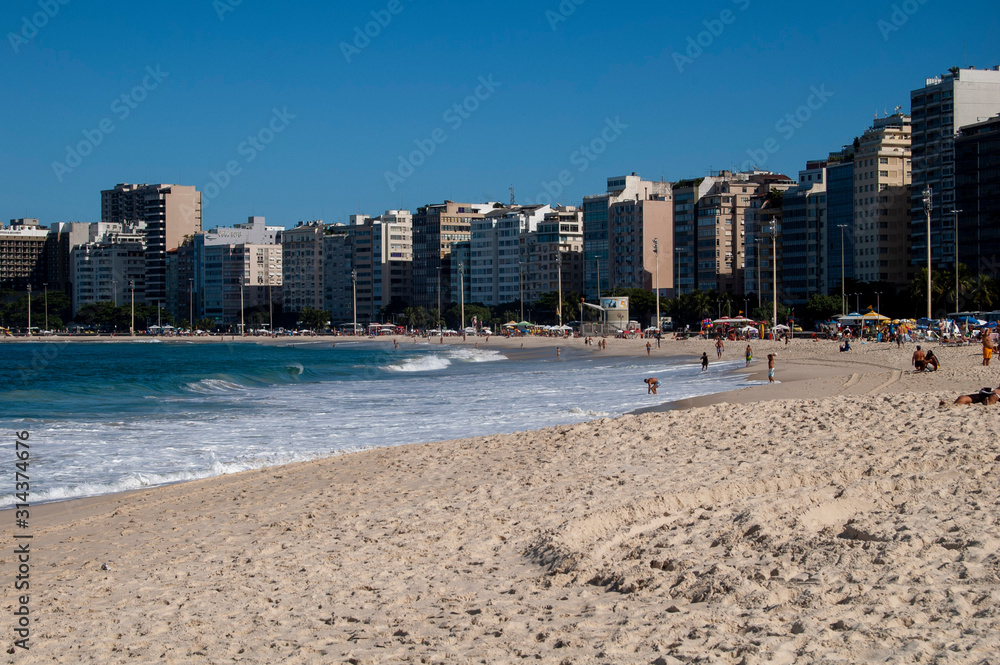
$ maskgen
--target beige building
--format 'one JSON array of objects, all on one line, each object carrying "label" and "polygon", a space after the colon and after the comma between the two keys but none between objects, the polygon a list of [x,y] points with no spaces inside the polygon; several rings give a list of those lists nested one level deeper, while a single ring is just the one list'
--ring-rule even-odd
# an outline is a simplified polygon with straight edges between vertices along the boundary
[{"label": "beige building", "polygon": [[855,279],[861,282],[888,282],[901,286],[908,282],[908,269],[911,173],[911,128],[910,117],[898,111],[892,115],[877,119],[861,138],[855,157],[855,223],[854,227]]},{"label": "beige building", "polygon": [[192,236],[202,230],[202,194],[193,186],[162,184],[118,184],[113,189],[101,191],[101,219],[105,222],[125,223],[142,221],[146,223],[146,304],[167,303],[167,276],[166,253],[178,247],[187,236]]},{"label": "beige building", "polygon": [[669,297],[673,296],[673,199],[669,183],[656,183],[661,186],[659,192],[638,194],[634,200],[625,200],[613,203],[609,211],[609,274],[611,288],[630,288],[652,290],[657,285],[662,296]]},{"label": "beige building", "polygon": [[[568,294],[574,292],[582,295],[584,286],[583,235],[583,210],[572,206],[561,206],[555,211],[549,210],[534,230],[523,233],[518,236],[521,261],[518,284],[513,285],[523,290],[525,303],[536,303],[544,294],[556,292],[561,288],[565,299]],[[563,312],[564,323],[577,317],[578,311]],[[504,302],[512,302],[515,298]]]}]

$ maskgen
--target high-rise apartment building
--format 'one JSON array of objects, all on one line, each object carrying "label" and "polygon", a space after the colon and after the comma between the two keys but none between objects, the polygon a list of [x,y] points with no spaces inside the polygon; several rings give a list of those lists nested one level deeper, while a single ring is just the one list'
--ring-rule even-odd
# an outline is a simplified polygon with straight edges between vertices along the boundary
[{"label": "high-rise apartment building", "polygon": [[194,287],[199,295],[199,316],[213,319],[218,324],[235,325],[246,321],[246,310],[268,311],[268,320],[273,308],[276,287],[280,304],[283,282],[281,241],[284,228],[280,226],[267,226],[264,217],[249,217],[247,223],[228,228],[217,228],[195,235],[192,241],[194,257]]},{"label": "high-rise apartment building", "polygon": [[[562,206],[555,210],[549,210],[535,230],[524,233],[519,238],[521,261],[520,282],[516,285],[523,292],[525,303],[535,303],[545,294],[557,292],[561,286],[564,297],[571,293],[583,294],[584,285],[584,256],[583,211],[574,206]],[[578,312],[563,312],[564,323],[577,316]]]},{"label": "high-rise apartment building", "polygon": [[[146,256],[145,245],[147,234],[144,222],[101,224],[100,232],[92,241],[76,246],[71,250],[72,280],[72,306],[74,316],[85,305],[108,300],[117,306],[131,302],[133,288],[136,302],[145,302],[146,276]],[[153,301],[153,305],[167,305]]]},{"label": "high-rise apartment building", "polygon": [[799,185],[784,192],[782,202],[781,247],[781,261],[779,269],[784,303],[794,306],[805,304],[813,294],[825,292],[827,282],[827,190],[827,161],[807,161],[807,168],[799,173]]},{"label": "high-rise apartment building", "polygon": [[413,216],[413,306],[436,307],[439,296],[443,305],[458,299],[452,293],[451,276],[452,272],[451,259],[452,243],[471,241],[471,225],[473,220],[482,218],[492,209],[500,207],[500,203],[472,204],[447,201],[441,204],[430,205],[419,208]]},{"label": "high-rise apartment building", "polygon": [[892,115],[882,118],[876,118],[872,126],[861,137],[854,161],[855,194],[854,205],[855,216],[854,257],[855,278],[862,282],[887,282],[901,287],[912,279],[913,273],[909,260],[909,238],[911,195],[911,118],[898,111]]},{"label": "high-rise apartment building", "polygon": [[647,194],[644,190],[632,200],[620,200],[611,205],[609,213],[609,284],[611,288],[653,289],[658,285],[661,296],[671,297],[673,293],[673,199],[669,183],[656,183],[657,192]]},{"label": "high-rise apartment building", "polygon": [[323,278],[323,309],[331,313],[331,321],[334,325],[351,323],[356,319],[359,325],[363,325],[368,319],[370,307],[366,309],[363,302],[358,302],[355,296],[357,276],[355,261],[354,241],[356,236],[350,232],[351,227],[339,223],[328,227],[326,234],[322,239],[324,256],[322,264]]},{"label": "high-rise apartment building", "polygon": [[146,303],[167,302],[167,280],[166,253],[178,247],[185,237],[191,236],[202,230],[202,194],[193,186],[162,184],[118,184],[113,189],[101,191],[101,220],[107,222],[122,223],[143,221],[146,226]]},{"label": "high-rise apartment building", "polygon": [[[1000,114],[990,120],[963,127],[956,141],[956,213],[951,213],[958,218],[958,251],[959,261],[964,264],[976,275],[984,274],[1000,279]],[[978,307],[983,303],[972,303]]]},{"label": "high-rise apartment building", "polygon": [[659,197],[669,197],[671,193],[670,183],[643,180],[634,172],[630,175],[607,178],[607,188],[604,193],[585,197],[583,202],[584,230],[585,290],[588,298],[593,299],[599,297],[599,293],[615,287],[612,275],[614,269],[611,263],[612,247],[611,208],[615,203],[639,200],[649,200]]},{"label": "high-rise apartment building", "polygon": [[932,263],[934,268],[943,268],[954,264],[955,238],[952,210],[956,209],[955,188],[955,138],[961,127],[984,121],[1000,112],[1000,66],[985,70],[955,67],[941,76],[927,79],[923,88],[911,91],[912,142],[912,181],[910,211],[911,266],[915,270],[926,265],[927,225],[923,199],[925,189],[931,189],[931,237]]},{"label": "high-rise apartment building", "polygon": [[284,306],[285,312],[301,312],[304,308],[324,309],[325,291],[325,265],[324,258],[325,246],[324,239],[329,227],[320,220],[299,223],[293,228],[283,231],[281,235]]},{"label": "high-rise apartment building", "polygon": [[486,213],[481,219],[473,220],[470,247],[471,270],[469,277],[471,284],[469,295],[473,302],[490,306],[518,301],[521,278],[521,236],[535,231],[552,208],[546,204],[497,208]]},{"label": "high-rise apartment building", "polygon": [[12,219],[9,226],[0,227],[0,287],[7,289],[23,290],[30,286],[39,291],[47,281],[45,258],[45,251],[49,230],[39,225],[38,219]]},{"label": "high-rise apartment building", "polygon": [[830,154],[827,169],[827,224],[826,265],[828,266],[825,293],[839,296],[845,292],[844,284],[855,277],[854,258],[854,231],[855,227],[854,212],[855,188],[854,176],[855,172],[854,151],[853,146],[845,146],[842,151]]}]

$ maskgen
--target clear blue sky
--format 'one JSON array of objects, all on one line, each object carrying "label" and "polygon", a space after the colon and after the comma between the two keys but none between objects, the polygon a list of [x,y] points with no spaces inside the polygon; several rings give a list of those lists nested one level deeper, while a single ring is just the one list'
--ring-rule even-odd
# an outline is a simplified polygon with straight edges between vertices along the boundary
[{"label": "clear blue sky", "polygon": [[[187,0],[149,3],[71,0],[6,0],[0,13],[0,54],[6,98],[0,108],[0,218],[28,216],[51,222],[99,220],[99,191],[120,182],[165,182],[194,185],[206,192],[205,226],[228,226],[256,213],[286,227],[306,218],[342,221],[359,210],[368,214],[448,200],[508,200],[512,184],[521,203],[536,200],[565,171],[557,201],[571,205],[604,189],[606,177],[635,171],[646,178],[676,180],[743,165],[772,138],[781,147],[760,166],[794,176],[807,159],[822,158],[865,130],[875,113],[909,106],[909,91],[953,65],[1000,65],[1000,15],[994,2],[947,3],[937,0],[816,3],[721,0],[700,3],[573,1],[451,3],[413,0],[344,3]],[[808,102],[813,88],[829,94],[799,127],[776,123]],[[376,37],[354,41],[366,27]],[[67,145],[90,154],[68,156]],[[225,187],[211,187],[213,172]]]}]

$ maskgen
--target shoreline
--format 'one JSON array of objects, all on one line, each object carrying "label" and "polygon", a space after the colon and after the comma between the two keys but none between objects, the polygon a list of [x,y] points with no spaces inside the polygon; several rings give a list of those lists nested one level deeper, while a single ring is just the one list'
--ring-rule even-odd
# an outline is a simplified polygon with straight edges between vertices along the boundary
[{"label": "shoreline", "polygon": [[[685,662],[708,654],[723,662],[933,661],[960,652],[970,663],[987,659],[1000,648],[1000,614],[983,611],[1000,601],[994,580],[1000,524],[986,518],[1000,501],[1000,465],[994,443],[1000,434],[994,407],[938,407],[937,401],[996,383],[996,368],[982,367],[977,347],[935,348],[943,368],[934,374],[913,374],[907,366],[913,349],[866,344],[845,358],[832,343],[797,342],[778,348],[777,385],[753,386],[661,410],[524,432],[378,449],[111,495],[32,506],[32,547],[39,576],[31,580],[36,637],[30,662],[78,662],[83,656],[109,663],[148,661],[312,662],[332,659],[367,663],[504,661],[517,653],[547,662]],[[672,346],[696,356],[710,341]],[[15,592],[8,585],[3,603],[13,609]],[[0,565],[11,568],[14,555],[5,550]],[[756,361],[747,376],[759,375],[763,361]],[[760,344],[755,357],[774,351]]]}]

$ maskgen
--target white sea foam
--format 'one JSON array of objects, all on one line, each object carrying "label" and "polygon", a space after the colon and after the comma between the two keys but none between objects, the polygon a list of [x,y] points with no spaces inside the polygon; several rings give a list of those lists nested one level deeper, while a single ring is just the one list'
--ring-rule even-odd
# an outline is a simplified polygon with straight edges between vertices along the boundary
[{"label": "white sea foam", "polygon": [[187,391],[203,394],[211,394],[230,393],[236,391],[242,390],[243,386],[229,381],[218,379],[204,379],[195,383],[190,383],[185,386]]},{"label": "white sea foam", "polygon": [[439,371],[447,368],[451,365],[451,361],[447,358],[440,357],[435,355],[427,355],[418,357],[406,359],[402,363],[385,366],[385,369],[396,372],[420,372]]},{"label": "white sea foam", "polygon": [[472,348],[455,348],[449,352],[449,357],[468,362],[493,362],[506,360],[509,359],[498,351]]}]

